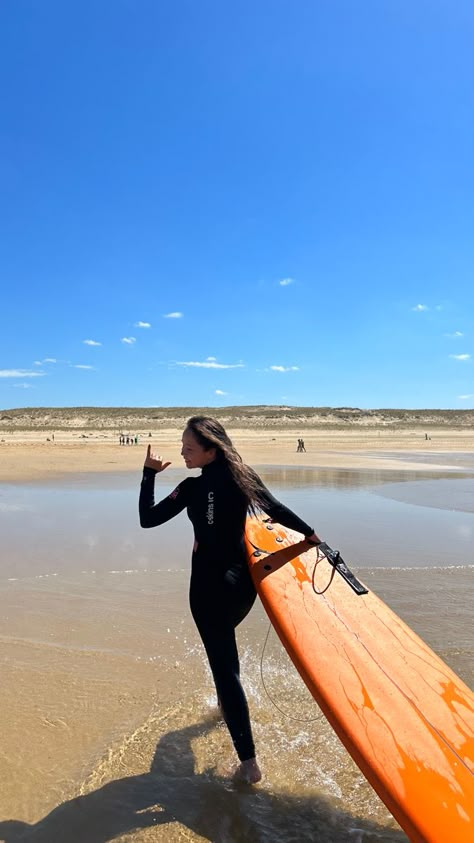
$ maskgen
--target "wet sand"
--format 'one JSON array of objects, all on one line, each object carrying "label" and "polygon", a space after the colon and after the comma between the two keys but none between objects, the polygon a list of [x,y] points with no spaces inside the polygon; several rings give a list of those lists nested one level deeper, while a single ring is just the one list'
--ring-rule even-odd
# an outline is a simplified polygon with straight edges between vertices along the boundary
[{"label": "wet sand", "polygon": [[[268,623],[258,602],[239,634],[243,671],[266,779],[254,792],[234,786],[228,774],[234,759],[225,727],[215,717],[212,681],[187,606],[190,529],[184,518],[163,532],[136,537],[136,488],[146,444],[120,447],[115,441],[60,442],[13,441],[2,445],[0,479],[4,484],[0,502],[11,531],[0,579],[0,658],[2,663],[1,788],[0,840],[13,841],[104,843],[109,840],[160,841],[313,841],[334,843],[406,840],[338,741],[302,685],[272,631],[263,661],[266,690],[261,686],[260,665]],[[441,513],[433,487],[463,473],[468,483],[472,468],[467,438],[424,444],[420,437],[404,449],[386,440],[379,449],[371,440],[364,449],[355,437],[346,437],[342,448],[333,439],[305,436],[307,454],[296,454],[294,436],[245,432],[233,438],[245,459],[253,465],[298,466],[297,481],[311,486],[310,465],[327,466],[320,478],[321,486],[337,495],[339,509],[348,501],[348,481],[361,490],[360,507],[382,519],[390,497],[391,539],[376,550],[386,553],[384,570],[365,566],[364,578],[469,684],[472,680],[472,561],[464,557],[462,531],[471,528],[472,512]],[[429,580],[424,569],[402,569],[394,536],[416,513],[408,491],[403,504],[398,502],[424,472],[430,485],[424,501],[425,532],[443,516],[459,538],[454,570],[445,554],[435,557],[433,544]],[[106,543],[74,496],[76,487],[86,492],[93,508],[106,498],[111,513],[103,532],[112,538]],[[180,467],[178,430],[152,439],[154,447]],[[51,493],[65,500],[59,523],[37,504],[36,495]],[[118,501],[119,487],[131,487],[130,503]],[[364,468],[379,491],[374,498]],[[377,546],[378,537],[368,534],[367,543]],[[413,559],[422,535],[414,537]],[[79,510],[69,522],[67,508]],[[303,722],[292,721],[296,707]]]}]

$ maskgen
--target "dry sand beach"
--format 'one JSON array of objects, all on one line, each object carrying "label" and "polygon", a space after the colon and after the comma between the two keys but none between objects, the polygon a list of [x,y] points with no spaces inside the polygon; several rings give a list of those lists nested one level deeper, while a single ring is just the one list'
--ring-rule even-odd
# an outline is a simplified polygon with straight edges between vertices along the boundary
[{"label": "dry sand beach", "polygon": [[[419,429],[397,431],[303,431],[306,453],[296,453],[296,441],[302,434],[301,428],[268,431],[233,428],[229,426],[228,431],[245,462],[251,465],[290,465],[330,467],[391,469],[395,458],[401,461],[404,468],[420,470],[424,463],[431,468],[435,465],[444,466],[450,462],[443,455],[452,452],[474,452],[474,432],[461,430],[447,431],[443,429],[432,430],[430,440],[425,440],[423,432]],[[76,436],[67,432],[56,432],[54,442],[43,434],[20,432],[5,434],[0,445],[0,477],[2,481],[15,482],[53,478],[72,473],[128,471],[138,471],[143,461],[143,454],[149,442],[163,458],[170,459],[174,467],[181,467],[182,462],[180,454],[182,426],[152,431],[152,438],[140,433],[138,445],[119,446],[118,435],[92,431]],[[425,454],[427,458],[426,463],[421,459]],[[415,453],[417,457],[416,463],[412,458]]]},{"label": "dry sand beach", "polygon": [[[91,408],[7,410],[0,412],[0,479],[11,482],[54,477],[69,473],[90,472],[136,471],[141,466],[143,449],[149,442],[176,466],[181,466],[180,437],[187,418],[194,413],[205,412],[220,419],[232,437],[244,460],[253,465],[297,465],[352,468],[375,467],[382,469],[393,467],[393,454],[402,460],[405,468],[419,468],[424,463],[420,456],[427,454],[427,464],[432,467],[439,455],[439,463],[444,465],[443,452],[474,452],[474,411],[401,411],[389,410],[367,411],[349,409],[329,410],[313,408],[266,407],[246,408],[153,408],[149,410],[124,408]],[[137,454],[137,446],[119,446],[120,432],[138,438],[142,452]],[[295,453],[298,437],[304,437],[307,453]],[[410,459],[417,452],[416,463]]]},{"label": "dry sand beach", "polygon": [[[185,518],[166,531],[139,531],[136,522],[136,493],[147,443],[183,473],[179,439],[186,419],[195,409],[110,410],[89,409],[8,411],[0,413],[0,515],[5,526],[0,583],[0,655],[2,679],[0,840],[51,843],[105,843],[110,840],[286,843],[295,827],[298,841],[313,841],[316,826],[321,843],[342,843],[347,841],[399,843],[406,839],[312,705],[276,640],[267,653],[268,683],[281,708],[298,700],[308,725],[295,724],[276,713],[261,686],[259,664],[267,623],[260,606],[255,607],[240,634],[243,667],[267,780],[254,796],[234,790],[226,774],[232,758],[225,730],[214,718],[212,685],[187,608],[190,531]],[[474,478],[474,412],[424,411],[292,410],[288,408],[230,408],[211,412],[222,419],[245,461],[257,467],[298,467],[291,475],[296,494],[299,469],[323,468],[337,475],[342,471],[383,484],[386,477],[418,477],[447,478],[460,470]],[[436,565],[430,575],[429,591],[424,575],[386,569],[364,571],[364,579],[426,638],[468,681],[472,674],[472,564],[450,573]],[[401,526],[399,510],[379,511],[381,536],[385,516],[395,533]],[[433,509],[430,523],[444,530],[441,510]],[[119,445],[119,434],[138,436],[138,444]],[[458,530],[470,529],[473,513],[469,510]],[[306,453],[295,452],[299,437],[305,440]],[[441,614],[437,594],[447,595]]]}]

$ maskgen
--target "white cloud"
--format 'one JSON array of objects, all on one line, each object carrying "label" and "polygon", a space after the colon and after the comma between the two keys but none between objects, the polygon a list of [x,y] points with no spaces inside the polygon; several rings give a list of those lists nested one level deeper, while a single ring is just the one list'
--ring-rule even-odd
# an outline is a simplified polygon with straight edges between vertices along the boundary
[{"label": "white cloud", "polygon": [[449,356],[453,359],[455,359],[461,361],[465,361],[470,359],[472,355],[468,354],[463,354],[453,355],[453,354]]},{"label": "white cloud", "polygon": [[464,336],[464,334],[463,333],[459,331],[454,331],[456,332],[444,334],[446,337],[451,338],[460,338]]},{"label": "white cloud", "polygon": [[287,367],[279,365],[273,365],[269,367],[271,371],[281,372],[298,371],[299,371],[299,367],[297,366],[289,366]]},{"label": "white cloud", "polygon": [[220,396],[224,396],[228,394],[228,393],[219,389],[216,389],[215,392],[216,395]]},{"label": "white cloud", "polygon": [[92,370],[95,368],[94,367],[90,365],[80,364],[73,364],[73,367],[79,369],[88,370]]},{"label": "white cloud", "polygon": [[146,329],[151,328],[151,323],[142,321],[137,321],[139,322],[134,323],[134,327],[136,327]]},{"label": "white cloud", "polygon": [[29,383],[17,383],[12,385],[14,386],[12,387],[25,389],[34,388],[33,384]]},{"label": "white cloud", "polygon": [[171,312],[163,315],[163,318],[172,319],[179,319],[183,317],[183,313],[181,312]]},{"label": "white cloud", "polygon": [[90,339],[85,339],[87,340],[83,340],[83,344],[85,344],[89,346],[101,346],[102,344],[103,343]]},{"label": "white cloud", "polygon": [[474,399],[474,394],[464,394],[458,396],[458,399],[463,400],[467,400]]},{"label": "white cloud", "polygon": [[216,361],[217,358],[213,356],[210,356],[205,359],[208,361]]},{"label": "white cloud", "polygon": [[194,361],[177,361],[176,365],[187,367],[201,368],[216,369],[226,369],[239,368],[244,367],[244,363],[232,364],[224,364],[218,363],[213,359],[208,359],[202,362]]},{"label": "white cloud", "polygon": [[121,342],[125,344],[132,345],[136,342],[136,338],[132,337],[123,337],[121,340]]},{"label": "white cloud", "polygon": [[418,304],[411,309],[414,311],[419,312],[426,311],[429,309],[428,306],[427,306],[423,304]]},{"label": "white cloud", "polygon": [[15,378],[34,377],[38,377],[43,376],[47,373],[43,372],[30,371],[21,369],[5,369],[0,371],[0,378]]},{"label": "white cloud", "polygon": [[289,277],[282,279],[278,282],[280,286],[284,286],[282,287],[288,286],[296,282],[295,281],[293,278]]},{"label": "white cloud", "polygon": [[46,363],[51,363],[49,364],[57,363],[57,359],[53,358],[45,358],[41,361],[34,361],[33,365],[40,366]]}]

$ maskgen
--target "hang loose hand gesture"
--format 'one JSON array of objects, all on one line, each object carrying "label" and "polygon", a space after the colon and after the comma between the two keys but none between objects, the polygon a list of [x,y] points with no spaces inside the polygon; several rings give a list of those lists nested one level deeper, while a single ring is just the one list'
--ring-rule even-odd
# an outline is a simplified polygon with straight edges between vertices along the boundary
[{"label": "hang loose hand gesture", "polygon": [[162,462],[160,455],[158,457],[151,452],[151,446],[149,443],[147,450],[146,458],[144,463],[144,467],[148,467],[153,469],[157,472],[161,472],[165,470],[171,463],[170,461]]}]

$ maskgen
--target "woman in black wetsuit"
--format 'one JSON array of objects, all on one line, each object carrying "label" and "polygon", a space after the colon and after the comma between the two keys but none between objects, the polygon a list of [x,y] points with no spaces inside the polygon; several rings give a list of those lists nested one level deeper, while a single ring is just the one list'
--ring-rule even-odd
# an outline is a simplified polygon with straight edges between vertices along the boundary
[{"label": "woman in black wetsuit", "polygon": [[250,784],[258,782],[262,776],[256,760],[247,702],[240,680],[239,661],[234,628],[247,616],[255,600],[256,592],[249,573],[244,542],[245,519],[248,511],[262,510],[275,521],[304,535],[311,546],[321,541],[311,527],[271,495],[255,472],[243,463],[222,425],[211,417],[195,416],[190,419],[183,434],[181,453],[188,469],[202,468],[201,476],[184,479],[169,496],[158,503],[154,502],[154,479],[156,474],[166,469],[170,464],[153,455],[148,445],[139,500],[140,525],[145,528],[157,526],[169,520],[185,508],[193,525],[195,538],[193,550],[190,590],[190,608],[208,657],[221,709],[240,762],[237,775]]}]

